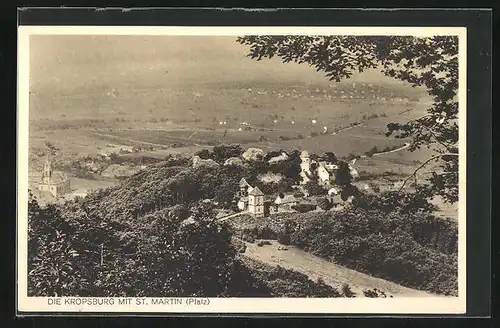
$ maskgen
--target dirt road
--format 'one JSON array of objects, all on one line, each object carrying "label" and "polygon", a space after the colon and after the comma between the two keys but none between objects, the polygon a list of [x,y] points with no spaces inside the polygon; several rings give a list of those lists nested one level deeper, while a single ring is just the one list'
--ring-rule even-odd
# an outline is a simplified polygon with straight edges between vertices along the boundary
[{"label": "dirt road", "polygon": [[247,247],[246,251],[244,255],[252,259],[260,261],[274,266],[279,265],[285,268],[294,270],[308,275],[311,279],[316,280],[321,277],[326,284],[339,288],[345,283],[349,285],[357,297],[363,297],[363,290],[376,288],[385,292],[387,296],[392,295],[395,297],[431,297],[436,295],[408,288],[388,281],[355,271],[333,263],[303,251],[293,246],[287,246],[288,250],[278,250],[279,244],[275,241],[269,241],[273,244],[260,247],[253,243],[246,243]]}]

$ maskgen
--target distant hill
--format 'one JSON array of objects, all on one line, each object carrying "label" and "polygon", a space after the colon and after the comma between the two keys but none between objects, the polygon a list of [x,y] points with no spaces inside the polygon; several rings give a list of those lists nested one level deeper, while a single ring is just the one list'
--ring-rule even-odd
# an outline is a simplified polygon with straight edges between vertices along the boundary
[{"label": "distant hill", "polygon": [[[31,62],[30,73],[30,117],[34,119],[46,118],[57,119],[124,117],[166,117],[173,120],[196,116],[202,120],[213,119],[224,114],[237,116],[244,115],[251,109],[252,116],[270,112],[269,108],[284,110],[294,105],[298,110],[310,111],[307,105],[312,103],[310,96],[314,94],[324,96],[326,91],[340,99],[342,91],[348,101],[351,95],[362,95],[367,99],[375,95],[386,98],[395,97],[417,99],[423,95],[422,91],[385,76],[376,70],[354,75],[351,79],[336,83],[329,82],[322,74],[307,66],[292,63],[284,64],[277,59],[257,61],[246,58],[247,48],[237,43],[234,37],[174,36],[37,36],[31,38],[30,49]],[[285,95],[293,92],[301,95],[294,98]],[[336,102],[331,99],[323,99],[321,103]],[[256,95],[259,91],[267,92],[267,95]]]}]

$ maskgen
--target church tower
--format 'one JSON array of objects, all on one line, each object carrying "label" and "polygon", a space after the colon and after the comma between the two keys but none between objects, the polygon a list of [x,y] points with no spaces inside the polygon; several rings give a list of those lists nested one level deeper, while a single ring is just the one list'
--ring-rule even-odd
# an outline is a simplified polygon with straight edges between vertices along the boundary
[{"label": "church tower", "polygon": [[51,184],[52,176],[52,168],[50,154],[48,153],[46,157],[46,159],[43,170],[42,175],[42,183],[49,185]]}]

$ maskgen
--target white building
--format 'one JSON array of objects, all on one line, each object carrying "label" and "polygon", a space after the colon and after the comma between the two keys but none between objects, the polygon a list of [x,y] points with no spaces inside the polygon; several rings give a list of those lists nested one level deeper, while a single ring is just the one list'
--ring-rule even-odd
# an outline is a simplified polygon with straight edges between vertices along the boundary
[{"label": "white building", "polygon": [[310,181],[311,171],[310,172],[311,166],[311,160],[307,151],[302,151],[301,156],[300,154],[301,161],[301,165],[300,163],[301,170],[300,175],[302,179],[300,184],[305,184]]},{"label": "white building", "polygon": [[283,195],[283,197],[279,197],[282,195],[278,195],[274,202],[274,212],[287,211],[293,211],[292,207],[298,204],[298,200],[294,197],[296,196],[289,194],[291,195]]},{"label": "white building", "polygon": [[338,166],[333,164],[330,164],[326,162],[319,162],[318,165],[318,171],[317,171],[319,183],[323,185],[330,185],[332,181],[336,180],[335,179],[335,173],[338,168]]},{"label": "white building", "polygon": [[265,210],[264,199],[264,193],[257,187],[253,188],[252,188],[248,195],[248,212],[254,216],[255,217],[264,217],[265,215],[264,208]]}]

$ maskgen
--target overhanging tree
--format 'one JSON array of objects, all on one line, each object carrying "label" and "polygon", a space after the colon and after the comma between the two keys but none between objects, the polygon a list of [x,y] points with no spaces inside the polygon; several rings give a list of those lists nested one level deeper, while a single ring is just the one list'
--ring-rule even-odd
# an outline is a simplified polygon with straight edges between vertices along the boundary
[{"label": "overhanging tree", "polygon": [[402,189],[411,181],[417,182],[417,173],[432,161],[438,163],[439,170],[435,170],[428,183],[417,187],[418,194],[425,197],[442,196],[446,202],[455,203],[458,199],[458,46],[458,36],[417,37],[407,36],[244,36],[237,39],[239,43],[250,46],[248,57],[258,60],[265,58],[279,57],[285,63],[292,62],[308,64],[319,72],[323,72],[329,80],[338,82],[351,77],[354,72],[362,72],[369,69],[379,69],[386,75],[410,83],[413,87],[424,86],[433,101],[424,116],[404,123],[389,123],[387,136],[393,135],[400,138],[412,138],[411,152],[426,146],[437,153],[415,169],[414,173],[405,180]]}]

